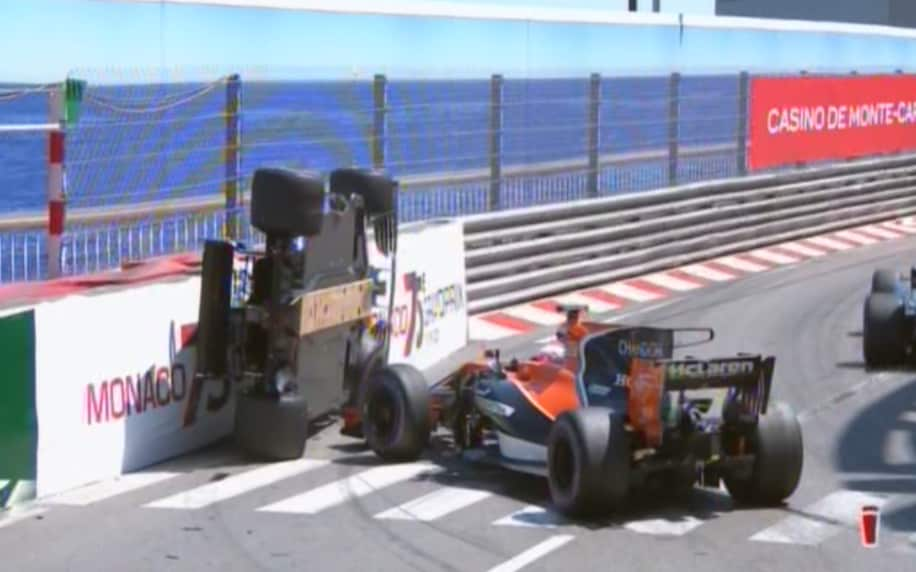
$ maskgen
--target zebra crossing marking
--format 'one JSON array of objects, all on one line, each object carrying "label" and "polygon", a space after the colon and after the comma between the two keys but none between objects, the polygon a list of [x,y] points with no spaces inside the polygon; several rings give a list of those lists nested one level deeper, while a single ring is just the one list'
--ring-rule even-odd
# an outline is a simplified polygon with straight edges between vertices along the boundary
[{"label": "zebra crossing marking", "polygon": [[447,486],[377,514],[374,518],[383,519],[429,521],[435,520],[474,504],[492,496],[492,492],[476,489]]},{"label": "zebra crossing marking", "polygon": [[51,496],[44,501],[47,504],[52,504],[74,506],[87,506],[117,496],[172,479],[180,474],[172,472],[139,472],[130,473]]},{"label": "zebra crossing marking", "polygon": [[297,514],[316,514],[355,498],[363,497],[379,490],[426,473],[437,472],[442,469],[431,463],[420,462],[414,463],[391,465],[384,465],[372,468],[257,509],[258,512],[267,512]]},{"label": "zebra crossing marking", "polygon": [[814,546],[821,543],[840,533],[844,528],[855,527],[861,507],[866,505],[883,506],[886,502],[886,498],[862,492],[842,490],[831,493],[801,510],[801,514],[794,514],[784,518],[775,524],[758,532],[750,537],[750,541]]},{"label": "zebra crossing marking", "polygon": [[310,471],[328,465],[328,461],[309,459],[299,459],[292,461],[277,463],[268,465],[244,472],[154,501],[143,506],[150,508],[187,509],[199,509],[269,485],[278,481]]}]

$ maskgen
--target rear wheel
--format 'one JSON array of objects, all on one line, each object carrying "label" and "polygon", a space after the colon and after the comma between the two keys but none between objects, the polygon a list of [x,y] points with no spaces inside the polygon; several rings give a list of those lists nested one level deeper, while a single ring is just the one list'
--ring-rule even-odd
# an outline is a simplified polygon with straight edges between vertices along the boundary
[{"label": "rear wheel", "polygon": [[253,180],[250,213],[252,226],[269,235],[294,237],[303,236],[308,237],[320,235],[323,225],[324,183],[319,175],[276,168],[260,168],[255,171]]},{"label": "rear wheel", "polygon": [[552,500],[560,511],[571,516],[592,516],[618,508],[623,502],[629,488],[630,466],[630,452],[628,436],[625,430],[622,416],[609,409],[596,407],[569,411],[559,417],[552,428],[548,440],[548,480]]},{"label": "rear wheel", "polygon": [[803,442],[800,424],[792,408],[786,403],[775,403],[770,406],[767,414],[761,415],[752,438],[752,449],[755,456],[754,463],[750,474],[739,477],[732,475],[724,475],[725,485],[731,496],[737,501],[744,504],[767,505],[779,504],[794,493],[799,483],[803,466]]},{"label": "rear wheel", "polygon": [[381,458],[393,461],[408,461],[417,459],[422,453],[428,442],[431,430],[429,390],[421,372],[407,364],[395,364],[376,370],[370,377],[363,405],[362,426],[369,447]]},{"label": "rear wheel", "polygon": [[887,269],[879,269],[874,271],[872,278],[872,293],[894,293],[896,288],[897,280],[896,274],[893,270]]},{"label": "rear wheel", "polygon": [[884,293],[873,293],[868,296],[864,305],[863,326],[863,351],[866,364],[871,367],[896,365],[903,362],[906,352],[906,322],[902,307],[895,295]]},{"label": "rear wheel", "polygon": [[254,390],[239,392],[237,397],[234,436],[239,447],[248,454],[258,459],[273,460],[287,460],[301,458],[305,451],[308,431],[308,412],[306,400],[303,395],[297,392],[286,392],[279,395],[270,395]]}]

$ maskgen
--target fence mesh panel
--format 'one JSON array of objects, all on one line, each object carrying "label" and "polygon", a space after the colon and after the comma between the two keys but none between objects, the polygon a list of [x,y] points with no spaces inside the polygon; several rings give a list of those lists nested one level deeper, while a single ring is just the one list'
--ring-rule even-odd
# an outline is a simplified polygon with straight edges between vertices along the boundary
[{"label": "fence mesh panel", "polygon": [[[229,220],[241,219],[241,239],[258,239],[247,222],[247,199],[254,170],[264,166],[281,166],[324,173],[341,166],[380,167],[400,181],[399,205],[401,222],[458,216],[632,192],[740,175],[741,92],[739,74],[699,76],[525,78],[417,79],[332,75],[317,80],[314,71],[239,70],[189,70],[97,70],[73,72],[72,77],[86,81],[78,120],[66,128],[67,223],[63,255],[65,272],[77,274],[113,268],[129,260],[199,249],[203,240],[225,236]],[[47,134],[0,132],[0,183],[7,212],[19,209],[33,215],[31,225],[14,224],[9,216],[0,223],[0,282],[41,278],[46,263],[43,239],[47,173]],[[5,92],[0,85],[0,124],[44,123],[48,117],[47,91]],[[231,134],[238,128],[238,154],[227,151]],[[225,195],[234,188],[238,193],[233,207]]]}]

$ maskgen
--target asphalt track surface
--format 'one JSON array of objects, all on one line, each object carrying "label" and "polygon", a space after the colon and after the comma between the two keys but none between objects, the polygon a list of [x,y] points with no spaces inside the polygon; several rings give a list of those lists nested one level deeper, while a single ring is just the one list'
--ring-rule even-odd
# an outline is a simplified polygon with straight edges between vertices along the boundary
[{"label": "asphalt track surface", "polygon": [[[426,464],[385,466],[354,441],[338,436],[336,425],[322,429],[310,443],[305,460],[271,466],[249,464],[224,443],[118,480],[79,490],[0,519],[0,569],[21,572],[36,570],[438,570],[487,571],[581,569],[686,571],[765,570],[912,570],[916,561],[916,371],[865,371],[861,351],[861,306],[875,265],[906,267],[916,259],[916,238],[904,238],[705,288],[655,306],[640,307],[625,320],[639,324],[715,327],[717,340],[690,353],[707,357],[745,351],[777,356],[774,399],[788,401],[801,414],[806,451],[801,486],[784,507],[762,509],[735,508],[725,491],[698,489],[681,498],[639,497],[624,512],[602,522],[565,522],[550,512],[545,480],[477,466],[452,457],[446,443],[437,443]],[[863,503],[882,506],[879,547],[867,550],[860,545],[856,519]],[[532,354],[551,332],[547,329],[501,345],[508,356]]]}]

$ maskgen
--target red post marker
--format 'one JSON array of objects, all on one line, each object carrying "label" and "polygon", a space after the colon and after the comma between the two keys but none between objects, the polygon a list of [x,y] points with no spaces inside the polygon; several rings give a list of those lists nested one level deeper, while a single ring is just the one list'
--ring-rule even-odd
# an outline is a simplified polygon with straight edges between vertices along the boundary
[{"label": "red post marker", "polygon": [[865,506],[861,508],[860,521],[860,536],[863,547],[868,548],[874,548],[878,546],[879,524],[879,508],[876,506]]}]

